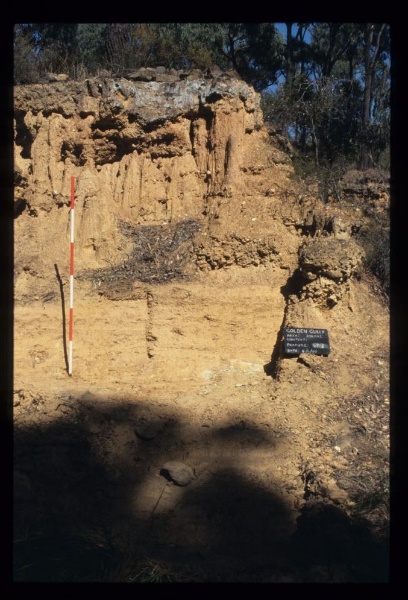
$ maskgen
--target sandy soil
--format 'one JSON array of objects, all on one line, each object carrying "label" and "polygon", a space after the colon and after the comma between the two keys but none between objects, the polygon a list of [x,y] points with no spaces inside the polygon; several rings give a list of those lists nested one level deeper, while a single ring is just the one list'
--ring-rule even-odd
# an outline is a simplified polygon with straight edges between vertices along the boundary
[{"label": "sandy soil", "polygon": [[[368,175],[356,173],[344,184],[345,198],[322,198],[317,182],[308,183],[295,170],[290,149],[264,128],[258,95],[240,80],[219,83],[220,98],[208,91],[208,102],[196,97],[197,81],[179,82],[180,99],[188,108],[183,114],[176,96],[154,93],[164,101],[153,104],[150,84],[138,83],[140,95],[121,94],[136,82],[102,80],[15,87],[15,115],[14,498],[14,577],[16,581],[225,582],[382,582],[388,580],[389,432],[389,311],[378,286],[361,265],[353,238],[382,229],[378,216],[390,209],[386,175],[371,185]],[[291,326],[328,329],[331,351],[328,356],[305,354],[286,359],[281,355],[282,327]],[[76,180],[73,372],[67,374],[68,342],[70,182]],[[301,244],[314,239],[318,242],[301,257]],[[311,282],[310,289],[296,287],[302,275]],[[206,90],[214,83],[204,80],[198,89]]]},{"label": "sandy soil", "polygon": [[[387,310],[366,281],[352,283],[349,299],[324,314],[324,325],[329,331],[331,351],[328,357],[308,355],[273,362],[284,318],[286,270],[271,267],[242,269],[235,267],[164,285],[134,285],[136,300],[108,300],[86,281],[75,285],[73,374],[67,375],[66,330],[58,278],[48,279],[49,293],[36,300],[15,304],[15,415],[16,525],[16,579],[21,580],[96,580],[139,581],[145,577],[176,581],[381,581],[387,578],[386,538],[380,513],[373,525],[364,514],[364,506],[375,512],[375,494],[387,493],[389,419]],[[164,475],[163,465],[168,461],[178,461],[192,468],[193,479],[182,487]]]}]

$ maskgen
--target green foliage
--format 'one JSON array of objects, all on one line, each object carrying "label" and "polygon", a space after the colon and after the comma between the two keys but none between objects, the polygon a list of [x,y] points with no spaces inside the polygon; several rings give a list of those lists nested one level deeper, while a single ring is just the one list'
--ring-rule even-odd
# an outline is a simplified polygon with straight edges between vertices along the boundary
[{"label": "green foliage", "polygon": [[357,82],[332,78],[323,78],[312,83],[306,76],[299,76],[290,88],[284,85],[280,87],[274,95],[265,96],[264,101],[268,117],[276,123],[279,128],[289,125],[289,130],[295,146],[303,153],[307,155],[313,154],[317,165],[327,163],[332,164],[341,156],[346,156],[351,163],[357,156],[360,131],[361,88]]},{"label": "green foliage", "polygon": [[41,74],[43,75],[47,72],[62,73],[66,73],[75,78],[77,73],[76,69],[77,65],[77,40],[76,36],[78,24],[70,23],[42,23],[34,25],[33,33],[35,37]]},{"label": "green foliage", "polygon": [[225,54],[234,69],[259,92],[276,83],[284,62],[284,43],[281,35],[273,24],[269,23],[230,23],[224,25]]},{"label": "green foliage", "polygon": [[121,73],[126,70],[149,66],[155,64],[151,57],[154,56],[154,46],[157,35],[148,24],[115,24],[109,24],[107,29],[105,46],[106,50],[106,61],[104,66],[114,72]]},{"label": "green foliage", "polygon": [[78,53],[80,60],[86,67],[89,72],[96,72],[98,68],[106,68],[106,63],[107,59],[106,52],[106,41],[108,30],[108,24],[98,23],[87,23],[83,24],[79,24],[77,32],[78,49]]},{"label": "green foliage", "polygon": [[16,83],[29,84],[38,82],[40,76],[38,59],[35,50],[34,45],[30,31],[24,28],[24,26],[16,26],[14,37],[14,82]]},{"label": "green foliage", "polygon": [[349,23],[318,23],[312,25],[310,29],[311,37],[310,50],[310,54],[314,68],[314,72],[317,77],[328,77],[333,76],[352,79],[355,77],[358,64],[362,59],[363,37],[363,32],[361,24]]},{"label": "green foliage", "polygon": [[196,68],[205,69],[216,63],[221,67],[228,67],[222,51],[225,33],[223,24],[218,23],[162,23],[149,25],[154,35],[153,60],[155,65],[161,65],[170,68]]}]

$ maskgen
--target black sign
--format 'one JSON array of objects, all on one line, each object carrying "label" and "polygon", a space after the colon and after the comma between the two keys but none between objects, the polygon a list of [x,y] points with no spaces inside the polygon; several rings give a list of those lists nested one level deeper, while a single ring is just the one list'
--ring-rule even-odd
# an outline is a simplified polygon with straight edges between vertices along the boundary
[{"label": "black sign", "polygon": [[324,355],[328,355],[330,351],[330,346],[329,342],[328,331],[324,329],[300,328],[284,328],[283,333],[284,337],[283,341],[284,345],[284,353],[287,355],[297,355],[304,353]]}]

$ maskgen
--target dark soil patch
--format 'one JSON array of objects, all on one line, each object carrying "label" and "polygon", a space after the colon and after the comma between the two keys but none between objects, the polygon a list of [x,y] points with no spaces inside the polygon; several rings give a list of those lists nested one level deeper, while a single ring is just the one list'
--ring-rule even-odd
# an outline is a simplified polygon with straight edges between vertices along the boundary
[{"label": "dark soil patch", "polygon": [[191,262],[192,246],[195,234],[200,230],[200,224],[194,220],[186,220],[174,224],[133,226],[125,222],[120,222],[120,230],[126,237],[131,239],[134,245],[134,249],[124,262],[104,269],[91,270],[77,274],[79,279],[92,280],[97,287],[98,293],[112,299],[117,298],[118,292],[129,291],[135,282],[150,283],[165,283],[177,279],[186,279],[188,275],[188,267]]},{"label": "dark soil patch", "polygon": [[[305,504],[298,513],[297,526],[293,529],[288,508],[279,497],[241,476],[239,465],[214,471],[184,488],[177,503],[172,502],[167,510],[164,497],[167,487],[175,485],[164,478],[158,480],[162,490],[154,511],[135,517],[131,510],[131,492],[141,490],[150,475],[148,465],[132,471],[112,469],[93,453],[85,423],[106,424],[132,419],[134,415],[123,409],[107,414],[97,414],[100,409],[77,402],[77,408],[51,427],[15,427],[15,443],[14,580],[24,582],[105,582],[110,581],[135,582],[388,582],[388,537],[377,535],[374,526],[366,518],[369,511],[352,514],[318,493],[310,493],[311,487],[305,479]],[[165,447],[161,447],[157,439],[142,442],[137,464],[161,464],[170,450],[167,437]]]}]

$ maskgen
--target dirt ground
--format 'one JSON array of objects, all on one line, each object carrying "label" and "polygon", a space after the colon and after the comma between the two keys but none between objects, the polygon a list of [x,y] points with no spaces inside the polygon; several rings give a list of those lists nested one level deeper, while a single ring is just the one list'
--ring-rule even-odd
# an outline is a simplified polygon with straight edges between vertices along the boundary
[{"label": "dirt ground", "polygon": [[[17,581],[165,581],[354,582],[387,580],[387,518],[384,500],[387,494],[389,441],[388,342],[388,312],[366,280],[352,283],[350,299],[325,314],[325,325],[329,332],[331,351],[328,357],[304,354],[279,361],[279,369],[273,369],[272,356],[277,345],[284,316],[286,272],[280,268],[233,268],[198,275],[190,281],[135,286],[137,300],[109,300],[86,281],[75,285],[75,327],[72,377],[66,373],[66,325],[57,272],[50,295],[15,305],[15,577]],[[189,485],[177,485],[162,468],[169,461],[178,461],[192,469]]]}]

